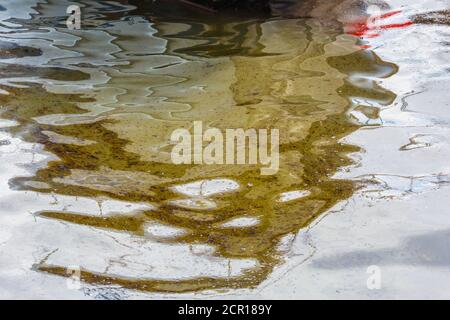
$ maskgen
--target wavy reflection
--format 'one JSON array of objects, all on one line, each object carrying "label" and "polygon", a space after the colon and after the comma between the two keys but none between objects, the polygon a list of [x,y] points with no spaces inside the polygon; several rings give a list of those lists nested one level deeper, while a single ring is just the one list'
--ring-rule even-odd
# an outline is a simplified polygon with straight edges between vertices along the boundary
[{"label": "wavy reflection", "polygon": [[[284,258],[279,242],[296,233],[313,219],[353,193],[355,187],[351,181],[332,179],[338,169],[350,164],[348,153],[357,151],[356,147],[339,143],[341,139],[359,127],[359,118],[376,122],[378,108],[392,104],[395,95],[377,84],[379,80],[396,73],[397,67],[380,59],[374,52],[359,49],[357,39],[343,33],[340,24],[318,19],[267,17],[222,17],[216,21],[197,14],[184,19],[147,13],[148,8],[137,9],[126,3],[83,1],[87,14],[84,31],[68,31],[61,25],[65,5],[48,1],[29,8],[32,17],[8,17],[7,21],[20,27],[5,27],[1,36],[3,42],[17,39],[10,57],[0,50],[1,96],[1,117],[17,124],[4,130],[26,142],[39,144],[54,157],[27,176],[13,176],[8,183],[15,189],[69,197],[119,201],[129,204],[146,204],[147,207],[127,212],[116,209],[110,214],[98,214],[75,204],[66,210],[38,210],[37,217],[68,223],[69,232],[80,227],[89,234],[100,232],[127,247],[118,257],[95,238],[83,245],[57,243],[58,251],[36,263],[36,270],[66,277],[69,265],[80,265],[83,282],[101,285],[117,285],[132,289],[163,292],[182,292],[208,289],[253,287],[262,282]],[[280,128],[280,170],[275,176],[260,176],[260,167],[247,165],[173,165],[170,160],[170,133],[177,128],[190,128],[196,120],[223,130],[230,128]],[[151,259],[161,259],[162,268],[175,268],[180,273],[162,274]],[[191,257],[204,256],[206,260],[190,262]],[[98,262],[87,262],[93,256],[101,257]],[[27,49],[32,41],[39,49]]]}]

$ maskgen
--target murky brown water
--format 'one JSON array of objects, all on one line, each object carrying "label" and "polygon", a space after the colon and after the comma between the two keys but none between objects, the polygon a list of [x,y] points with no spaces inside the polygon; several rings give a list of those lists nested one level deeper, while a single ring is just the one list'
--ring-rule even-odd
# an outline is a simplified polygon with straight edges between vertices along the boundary
[{"label": "murky brown water", "polygon": [[[3,31],[0,44],[1,118],[14,121],[14,125],[1,130],[26,143],[43,146],[40,153],[54,155],[50,160],[35,162],[27,175],[13,175],[7,180],[11,189],[49,195],[56,198],[63,196],[92,199],[99,203],[109,200],[117,200],[131,204],[147,204],[148,208],[125,213],[116,208],[109,214],[97,214],[79,205],[72,205],[56,211],[52,208],[33,210],[37,220],[48,219],[69,226],[89,227],[88,232],[130,233],[137,242],[153,241],[170,245],[206,245],[213,250],[212,256],[230,260],[252,261],[251,265],[228,275],[203,274],[176,278],[154,276],[151,270],[135,275],[126,271],[133,266],[123,259],[121,273],[116,273],[108,268],[91,269],[69,249],[58,251],[62,258],[52,263],[47,255],[35,260],[34,270],[67,277],[66,258],[81,268],[81,279],[90,284],[113,285],[146,291],[181,292],[209,289],[253,287],[262,282],[284,258],[280,243],[338,202],[349,197],[356,187],[352,181],[334,179],[332,174],[350,164],[348,153],[358,151],[356,147],[339,143],[341,139],[359,127],[349,115],[353,111],[369,119],[377,119],[379,107],[391,105],[396,95],[377,84],[379,80],[390,76],[398,70],[396,65],[382,60],[355,37],[344,33],[342,25],[333,19],[221,16],[217,18],[194,13],[187,18],[140,8],[136,11],[126,6],[101,5],[86,1],[87,7],[82,30],[68,31],[63,24],[65,6],[51,2],[35,6],[31,17],[8,19],[13,24]],[[262,176],[258,165],[174,165],[170,158],[170,134],[177,128],[191,128],[194,121],[202,121],[205,127],[228,128],[278,128],[280,132],[280,170],[274,176]],[[177,230],[172,236],[156,237],[148,231],[149,226]],[[104,252],[78,246],[83,255],[94,256]],[[248,225],[236,223],[244,218],[253,223]]]}]

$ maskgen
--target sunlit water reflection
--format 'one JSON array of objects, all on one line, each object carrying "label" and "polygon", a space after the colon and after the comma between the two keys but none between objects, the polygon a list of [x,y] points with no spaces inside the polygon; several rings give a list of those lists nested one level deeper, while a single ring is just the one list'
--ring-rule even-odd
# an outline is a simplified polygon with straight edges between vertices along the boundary
[{"label": "sunlit water reflection", "polygon": [[[338,141],[361,126],[380,124],[379,109],[391,105],[397,95],[379,85],[379,80],[397,73],[397,65],[382,60],[350,31],[346,33],[338,17],[323,19],[273,16],[213,17],[198,13],[182,17],[171,12],[155,10],[153,6],[135,8],[125,2],[83,1],[83,30],[69,31],[64,24],[68,2],[6,1],[0,14],[1,134],[1,220],[10,221],[0,239],[0,243],[7,243],[1,255],[24,255],[16,259],[10,259],[4,270],[25,269],[10,277],[28,277],[28,272],[69,276],[68,268],[80,267],[82,281],[94,285],[112,285],[145,291],[182,292],[208,289],[253,287],[262,282],[283,259],[283,246],[308,222],[354,192],[353,181],[333,179],[335,171],[352,163],[346,155],[359,149]],[[259,165],[176,165],[171,162],[170,133],[177,128],[191,128],[194,121],[202,121],[205,127],[228,128],[280,128],[280,170],[274,176],[261,176]]]}]

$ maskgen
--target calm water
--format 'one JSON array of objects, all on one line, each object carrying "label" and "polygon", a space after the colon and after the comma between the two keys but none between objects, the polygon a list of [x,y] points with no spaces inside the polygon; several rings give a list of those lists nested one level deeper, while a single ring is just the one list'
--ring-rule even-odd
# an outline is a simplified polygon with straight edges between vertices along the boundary
[{"label": "calm water", "polygon": [[[410,27],[411,20],[397,12],[398,19],[374,32],[361,21],[366,21],[365,8],[352,7],[351,21],[346,24],[340,14],[294,10],[286,4],[277,6],[273,15],[215,15],[187,10],[181,15],[177,10],[152,4],[138,6],[128,2],[83,1],[82,30],[68,30],[65,25],[67,3],[60,1],[30,1],[2,1],[0,8],[0,124],[2,128],[0,150],[2,158],[1,205],[12,227],[4,229],[0,242],[10,243],[8,253],[21,256],[10,261],[9,270],[27,269],[26,275],[13,274],[11,279],[42,275],[56,281],[79,271],[84,285],[128,288],[153,292],[188,292],[209,289],[250,288],[261,284],[284,259],[284,249],[295,234],[313,219],[341,201],[349,198],[358,186],[353,181],[333,178],[334,173],[353,163],[347,155],[360,149],[339,141],[362,126],[379,126],[382,122],[378,113],[393,104],[398,94],[379,84],[399,71],[395,61],[382,61],[367,39],[380,37],[379,32]],[[260,176],[260,167],[252,165],[176,165],[172,163],[170,137],[173,130],[192,127],[194,121],[202,121],[204,126],[220,128],[280,128],[280,170],[273,176]],[[393,11],[380,5],[384,13]]]}]

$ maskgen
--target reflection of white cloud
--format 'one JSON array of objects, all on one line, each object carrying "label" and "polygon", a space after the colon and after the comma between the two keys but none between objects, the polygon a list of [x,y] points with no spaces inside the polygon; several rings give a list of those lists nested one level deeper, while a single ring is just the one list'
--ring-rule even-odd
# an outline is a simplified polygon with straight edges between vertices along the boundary
[{"label": "reflection of white cloud", "polygon": [[236,218],[229,221],[221,225],[222,228],[242,228],[251,227],[255,226],[259,224],[259,219],[255,217],[239,217],[241,218]]},{"label": "reflection of white cloud", "polygon": [[150,222],[152,223],[148,223],[145,227],[145,231],[146,235],[155,238],[165,239],[180,236],[185,234],[187,232],[183,229],[170,226],[155,222]]},{"label": "reflection of white cloud", "polygon": [[294,190],[296,191],[292,191],[281,193],[278,200],[280,202],[286,202],[298,199],[309,196],[311,194],[309,191],[301,190]]},{"label": "reflection of white cloud", "polygon": [[239,189],[239,184],[231,179],[212,179],[208,180],[203,180],[181,185],[175,186],[171,188],[176,192],[187,196],[198,197],[206,197],[229,192],[235,191]]},{"label": "reflection of white cloud", "polygon": [[147,279],[163,279],[167,280],[186,279],[205,276],[220,277],[237,276],[245,269],[255,267],[256,262],[250,259],[229,259],[217,257],[212,255],[213,250],[205,251],[201,245],[203,254],[192,254],[192,247],[197,245],[177,244],[166,244],[135,237],[126,233],[105,231],[98,229],[94,231],[90,228],[73,225],[63,233],[60,227],[52,228],[46,235],[41,238],[42,243],[58,243],[59,250],[49,257],[45,264],[64,266],[81,264],[83,269],[108,275],[128,278],[133,277]]}]

